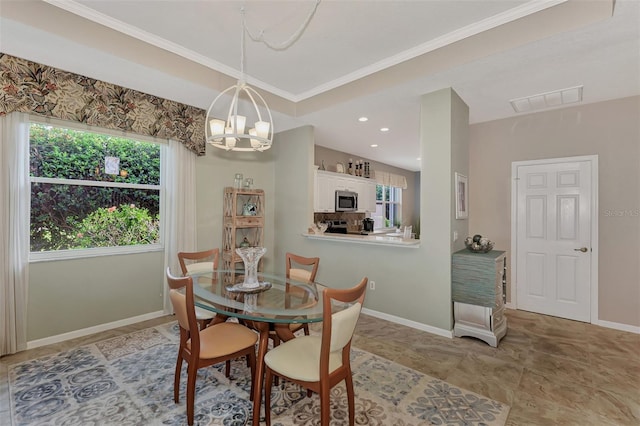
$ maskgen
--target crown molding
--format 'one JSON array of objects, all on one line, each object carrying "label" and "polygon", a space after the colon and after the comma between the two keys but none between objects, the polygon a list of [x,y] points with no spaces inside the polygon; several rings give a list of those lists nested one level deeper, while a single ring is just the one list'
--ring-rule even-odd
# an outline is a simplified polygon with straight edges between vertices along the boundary
[{"label": "crown molding", "polygon": [[[558,5],[569,0],[533,0],[519,6],[451,32],[410,49],[404,51],[385,59],[315,87],[307,91],[297,94],[292,93],[273,86],[263,81],[244,75],[247,83],[292,102],[296,103],[357,80],[464,39],[524,17]],[[234,78],[240,78],[240,71],[165,39],[96,11],[73,0],[42,0],[47,3],[89,20],[157,47]]]}]

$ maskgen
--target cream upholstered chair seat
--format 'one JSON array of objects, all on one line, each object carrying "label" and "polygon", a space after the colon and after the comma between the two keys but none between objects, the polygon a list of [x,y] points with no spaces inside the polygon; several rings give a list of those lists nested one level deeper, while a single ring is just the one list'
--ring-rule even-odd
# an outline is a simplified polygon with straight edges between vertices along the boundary
[{"label": "cream upholstered chair seat", "polygon": [[250,368],[251,386],[253,391],[254,384],[253,380],[256,361],[255,348],[258,338],[257,334],[241,324],[224,322],[201,329],[198,324],[195,314],[195,300],[193,290],[193,280],[191,276],[181,277],[174,277],[167,268],[166,275],[168,284],[170,289],[169,296],[177,318],[180,329],[180,339],[174,377],[174,402],[179,403],[181,369],[183,362],[187,363],[186,407],[188,425],[194,425],[195,409],[195,400],[197,373],[199,369],[223,362],[227,363],[227,377],[228,375],[228,361],[240,357],[246,357]]},{"label": "cream upholstered chair seat", "polygon": [[[344,380],[346,385],[349,419],[349,425],[354,425],[355,417],[354,388],[350,363],[350,351],[352,339],[365,297],[367,280],[365,276],[358,285],[350,289],[325,289],[322,297],[323,303],[323,330],[320,336],[302,336],[287,341],[267,352],[264,359],[266,369],[265,382],[265,419],[267,426],[271,425],[270,410],[272,385],[276,376],[298,384],[309,390],[317,392],[320,396],[320,425],[329,426],[330,406],[330,388]],[[340,302],[348,307],[333,314],[333,300]]]},{"label": "cream upholstered chair seat", "polygon": [[[292,379],[310,382],[316,382],[320,380],[320,359],[322,340],[322,336],[309,336],[305,335],[289,341],[269,351],[265,356],[265,363],[274,371]],[[361,309],[360,303],[356,303],[343,311],[333,314],[331,348],[329,355],[329,374],[342,366],[342,349],[350,340],[356,325]]]},{"label": "cream upholstered chair seat", "polygon": [[[238,347],[247,347],[253,345],[257,342],[257,334],[245,327],[239,327],[237,323],[225,322],[203,329],[200,333],[200,357],[208,359],[221,357],[236,351]],[[191,350],[191,339],[186,342],[187,349]]]}]

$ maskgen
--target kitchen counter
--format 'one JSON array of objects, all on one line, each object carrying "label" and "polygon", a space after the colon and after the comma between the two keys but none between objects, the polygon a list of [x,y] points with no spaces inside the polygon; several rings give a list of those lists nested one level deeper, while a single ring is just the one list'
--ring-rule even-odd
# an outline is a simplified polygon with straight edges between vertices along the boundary
[{"label": "kitchen counter", "polygon": [[373,234],[367,235],[327,233],[321,234],[303,233],[302,235],[310,239],[346,243],[350,243],[370,245],[379,245],[409,248],[418,248],[421,240],[415,239],[404,239],[401,237],[391,236],[384,234]]}]

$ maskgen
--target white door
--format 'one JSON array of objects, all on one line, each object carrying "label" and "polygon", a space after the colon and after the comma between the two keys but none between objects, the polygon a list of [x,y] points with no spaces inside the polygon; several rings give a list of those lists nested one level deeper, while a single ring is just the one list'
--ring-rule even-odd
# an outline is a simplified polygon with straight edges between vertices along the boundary
[{"label": "white door", "polygon": [[525,310],[581,321],[590,322],[591,318],[592,206],[592,161],[553,162],[548,163],[538,162],[534,164],[515,166],[517,191],[516,220],[516,266],[517,308]]}]

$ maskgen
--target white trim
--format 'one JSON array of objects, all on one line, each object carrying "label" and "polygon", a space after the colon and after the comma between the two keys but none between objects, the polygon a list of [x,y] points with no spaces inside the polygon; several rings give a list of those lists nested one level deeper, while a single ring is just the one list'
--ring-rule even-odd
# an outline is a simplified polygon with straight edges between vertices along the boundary
[{"label": "white trim", "polygon": [[522,166],[588,161],[591,163],[591,188],[592,192],[591,197],[591,257],[591,290],[590,323],[595,324],[599,324],[598,295],[598,289],[599,285],[598,278],[599,243],[598,236],[599,232],[598,211],[599,199],[598,176],[599,172],[598,163],[598,155],[587,155],[583,156],[556,158],[535,160],[519,161],[512,162],[511,166],[511,281],[510,286],[511,304],[513,309],[517,309],[517,233],[517,185],[515,184],[518,168]]},{"label": "white trim", "polygon": [[[568,0],[543,0],[528,2],[446,34],[368,66],[362,68],[337,79],[325,83],[298,94],[294,94],[245,75],[246,82],[292,102],[299,102],[343,85],[357,80],[377,72],[467,38],[564,3]],[[165,39],[99,12],[75,1],[69,0],[44,0],[45,2],[87,19],[195,62],[217,71],[236,78],[240,78],[240,71]]]},{"label": "white trim", "polygon": [[147,189],[160,191],[161,185],[147,184],[134,184],[122,182],[100,181],[94,181],[77,179],[59,178],[52,178],[31,176],[30,179],[31,183],[45,183],[63,185],[88,186],[95,187],[123,188],[132,189]]},{"label": "white trim", "polygon": [[635,326],[626,324],[607,321],[601,320],[596,320],[591,324],[604,327],[623,331],[638,334],[640,334],[640,326]]},{"label": "white trim", "polygon": [[69,260],[76,259],[117,255],[123,255],[143,253],[158,252],[164,250],[164,245],[160,243],[156,244],[109,247],[102,247],[82,249],[60,250],[37,252],[30,252],[29,257],[29,263],[33,263],[49,261]]},{"label": "white trim", "polygon": [[27,349],[33,349],[39,347],[61,342],[68,340],[93,334],[145,321],[161,317],[167,315],[167,314],[162,311],[157,311],[138,316],[90,327],[83,329],[48,337],[32,341],[27,342]]},{"label": "white trim", "polygon": [[447,330],[434,327],[392,315],[372,310],[367,308],[363,308],[362,313],[378,318],[382,319],[398,324],[406,326],[423,331],[440,336],[444,337],[453,338],[453,330]]}]

